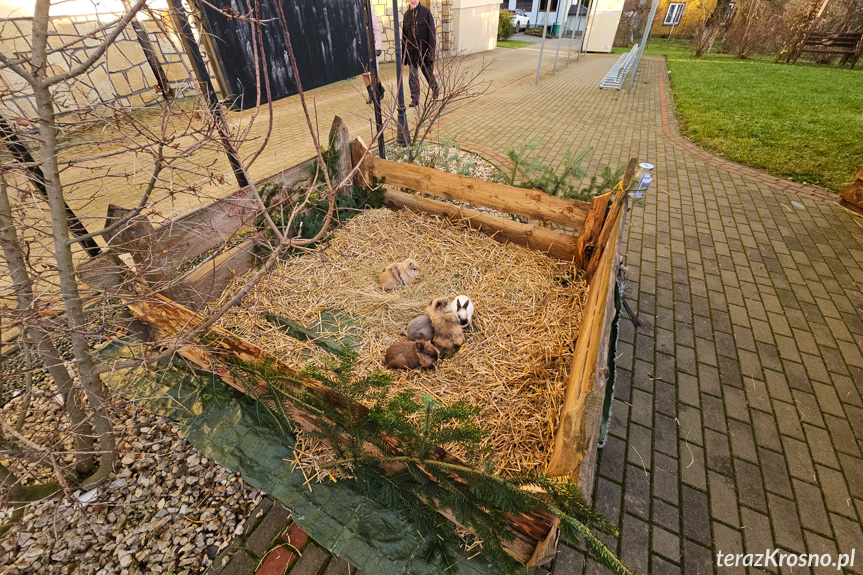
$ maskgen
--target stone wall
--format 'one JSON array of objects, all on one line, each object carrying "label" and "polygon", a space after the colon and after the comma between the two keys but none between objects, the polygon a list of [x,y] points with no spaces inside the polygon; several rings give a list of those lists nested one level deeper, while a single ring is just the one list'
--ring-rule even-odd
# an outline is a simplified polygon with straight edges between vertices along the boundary
[{"label": "stone wall", "polygon": [[[393,6],[392,0],[372,0],[371,4],[381,27],[383,47],[383,52],[379,60],[381,62],[395,62],[395,56]],[[423,4],[429,8],[434,18],[437,31],[438,51],[450,51],[452,47],[452,0],[422,0]],[[409,7],[408,0],[398,0],[399,14],[399,25],[401,26],[404,13]]]},{"label": "stone wall", "polygon": [[[158,84],[132,26],[127,26],[116,41],[86,73],[57,87],[55,97],[58,115],[86,112],[101,105],[139,107],[154,103],[160,99]],[[50,75],[67,71],[83,62],[99,44],[98,40],[90,37],[101,27],[116,20],[117,14],[94,16],[64,16],[52,18],[49,25],[49,48],[57,49],[76,40],[83,40],[49,55]],[[153,46],[157,59],[161,64],[172,87],[177,88],[190,84],[186,59],[178,40],[171,30],[173,26],[167,14],[160,24],[169,32],[163,34],[158,23],[150,19],[139,19]],[[9,70],[0,70],[0,96],[4,116],[28,118],[33,116],[32,98],[25,82]],[[9,55],[24,56],[30,54],[31,18],[14,18],[0,21],[0,50]]]}]

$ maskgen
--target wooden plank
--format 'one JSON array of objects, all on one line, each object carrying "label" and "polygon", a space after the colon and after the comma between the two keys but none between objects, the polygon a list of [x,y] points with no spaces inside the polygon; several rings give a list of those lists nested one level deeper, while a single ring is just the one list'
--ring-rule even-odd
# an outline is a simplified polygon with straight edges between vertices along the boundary
[{"label": "wooden plank", "polygon": [[175,299],[193,310],[198,310],[206,303],[218,299],[222,292],[235,277],[244,275],[256,267],[257,259],[253,251],[256,240],[250,239],[202,263],[188,274],[181,283],[183,297]]},{"label": "wooden plank", "polygon": [[596,242],[601,231],[605,217],[610,194],[604,194],[591,200],[589,212],[586,217],[584,226],[580,231],[576,243],[576,258],[574,263],[584,270],[589,261],[591,253],[595,250]]},{"label": "wooden plank", "polygon": [[[604,397],[596,388],[598,364],[603,343],[603,335],[607,341],[606,326],[612,313],[608,304],[616,253],[618,234],[614,234],[604,251],[599,271],[590,281],[588,299],[583,311],[582,320],[576,342],[570,376],[561,410],[547,473],[554,476],[573,476],[591,445],[588,433],[593,421],[586,421],[586,414],[591,419],[598,419],[595,414],[601,415],[601,408]],[[616,232],[622,224],[623,217],[618,217],[613,228]],[[581,489],[590,493],[592,486],[580,484]],[[611,304],[613,310],[613,298]]]},{"label": "wooden plank", "polygon": [[[605,315],[597,360],[597,367],[595,371],[594,388],[593,395],[597,398],[605,398],[609,375],[606,363],[609,355],[610,339],[612,323],[615,315],[614,286],[622,260],[619,248],[622,243],[622,239],[625,222],[625,212],[621,217],[614,249],[608,247],[607,252],[610,256],[609,286],[607,299],[605,305]],[[595,480],[599,436],[602,418],[601,409],[598,417],[590,414],[590,418],[585,417],[583,424],[585,435],[585,443],[583,447],[583,458],[572,472],[572,476],[578,478],[578,484],[585,497],[590,501]]]},{"label": "wooden plank", "polygon": [[380,178],[385,178],[388,185],[416,190],[431,195],[451,200],[462,201],[491,208],[499,211],[577,229],[582,229],[590,205],[586,202],[550,196],[539,190],[531,190],[513,187],[468,177],[450,174],[422,166],[392,162],[368,155],[364,163],[371,175]]},{"label": "wooden plank", "polygon": [[[152,242],[154,249],[164,252],[168,261],[175,269],[180,267],[183,263],[217,246],[245,227],[249,225],[259,210],[256,199],[249,189],[245,188],[236,191],[229,195],[162,225],[155,230]],[[276,182],[290,187],[309,177],[309,170],[316,160],[313,158],[264,180]]]},{"label": "wooden plank", "polygon": [[586,277],[590,280],[596,271],[603,256],[603,252],[618,221],[620,213],[624,208],[627,197],[627,193],[626,188],[619,189],[606,218],[596,243],[596,248],[591,255],[590,260],[586,268]]},{"label": "wooden plank", "polygon": [[578,253],[576,247],[576,237],[551,230],[498,217],[487,213],[426,198],[387,188],[384,193],[385,204],[392,209],[406,208],[413,211],[446,217],[454,221],[463,222],[470,227],[481,231],[500,243],[513,243],[537,250],[564,261],[572,262]]}]

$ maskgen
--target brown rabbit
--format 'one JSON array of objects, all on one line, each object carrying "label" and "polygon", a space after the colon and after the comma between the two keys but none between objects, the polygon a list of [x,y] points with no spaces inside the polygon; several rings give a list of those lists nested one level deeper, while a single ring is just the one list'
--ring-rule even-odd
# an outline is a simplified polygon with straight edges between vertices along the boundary
[{"label": "brown rabbit", "polygon": [[451,309],[448,298],[436,298],[428,305],[427,314],[431,322],[433,333],[432,343],[438,348],[442,357],[447,357],[455,354],[464,342],[463,330],[456,312]]},{"label": "brown rabbit", "polygon": [[415,258],[415,253],[411,252],[405,261],[389,264],[380,275],[380,287],[384,290],[392,290],[404,285],[412,284],[421,273],[421,269]]},{"label": "brown rabbit", "polygon": [[385,362],[387,366],[392,369],[403,369],[430,368],[439,357],[439,352],[431,342],[425,341],[403,341],[394,342],[387,350],[385,354]]}]

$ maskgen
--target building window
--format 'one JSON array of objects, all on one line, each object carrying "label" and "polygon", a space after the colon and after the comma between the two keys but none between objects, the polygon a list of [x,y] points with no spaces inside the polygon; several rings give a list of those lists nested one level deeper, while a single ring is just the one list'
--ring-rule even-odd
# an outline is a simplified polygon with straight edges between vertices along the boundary
[{"label": "building window", "polygon": [[670,3],[664,20],[663,25],[670,26],[674,26],[679,24],[684,9],[685,3],[683,2],[677,2],[673,3]]},{"label": "building window", "polygon": [[557,11],[558,5],[558,0],[550,0],[551,6],[552,7],[548,8],[549,0],[540,0],[539,11],[543,11],[543,12],[548,10],[553,11]]},{"label": "building window", "polygon": [[734,2],[730,2],[726,8],[723,12],[722,18],[720,24],[721,25],[725,25],[731,21],[735,4]]},{"label": "building window", "polygon": [[515,8],[524,10],[527,12],[531,11],[532,9],[533,0],[517,0]]}]

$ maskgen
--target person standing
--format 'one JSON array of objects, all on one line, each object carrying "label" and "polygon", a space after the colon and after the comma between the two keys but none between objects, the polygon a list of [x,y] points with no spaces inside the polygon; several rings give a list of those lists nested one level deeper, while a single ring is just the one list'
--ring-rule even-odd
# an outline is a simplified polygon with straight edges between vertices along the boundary
[{"label": "person standing", "polygon": [[409,67],[409,84],[411,95],[410,107],[418,106],[420,93],[419,70],[421,69],[434,98],[438,97],[439,91],[438,84],[434,76],[433,70],[436,47],[436,31],[433,17],[429,9],[420,4],[420,0],[409,0],[409,7],[403,18],[402,43],[402,52]]}]

